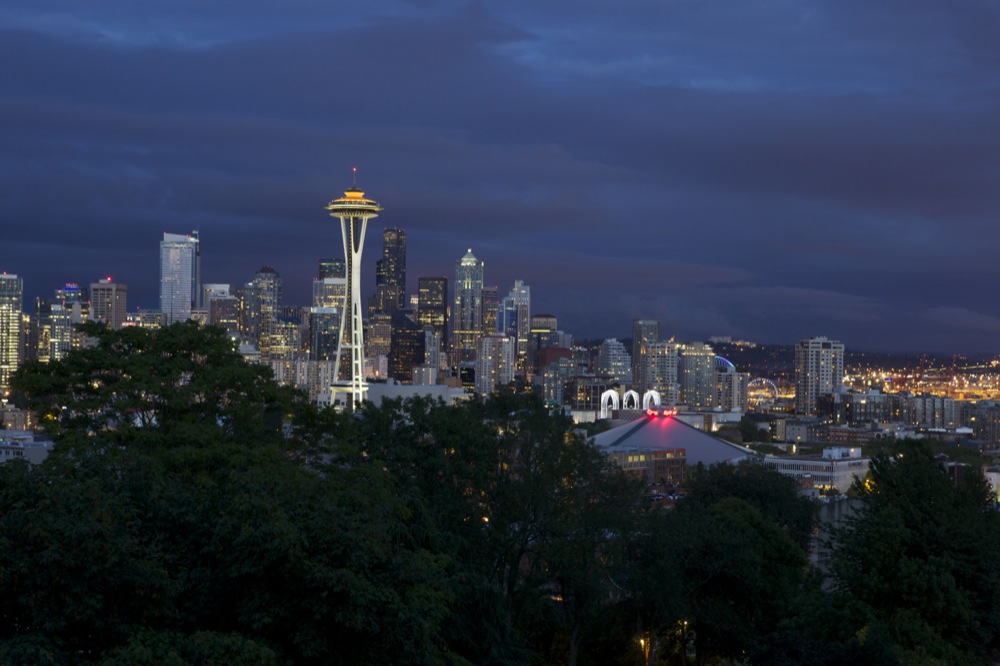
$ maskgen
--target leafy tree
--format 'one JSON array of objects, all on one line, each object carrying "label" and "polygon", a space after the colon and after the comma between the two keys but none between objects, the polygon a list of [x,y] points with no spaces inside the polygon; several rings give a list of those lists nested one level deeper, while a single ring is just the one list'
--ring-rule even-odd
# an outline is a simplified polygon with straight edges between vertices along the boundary
[{"label": "leafy tree", "polygon": [[193,322],[178,323],[155,331],[134,327],[112,330],[100,323],[86,321],[79,329],[92,340],[92,346],[72,352],[61,363],[28,363],[21,367],[12,380],[15,389],[25,395],[29,405],[38,415],[45,430],[60,442],[60,453],[73,453],[78,445],[111,447],[185,443],[208,444],[224,439],[245,444],[280,435],[283,417],[298,398],[293,390],[276,386],[267,367],[245,363],[222,328],[202,327]]},{"label": "leafy tree", "polygon": [[954,484],[926,446],[919,442],[904,442],[896,456],[878,455],[872,460],[870,478],[854,485],[860,509],[834,534],[832,564],[839,593],[855,601],[863,612],[857,614],[866,620],[864,626],[847,627],[857,632],[877,632],[887,634],[904,663],[987,663],[991,649],[996,646],[1000,617],[997,611],[1000,591],[1000,561],[997,557],[1000,535],[997,513],[984,479],[973,468]]},{"label": "leafy tree", "polygon": [[816,523],[817,507],[814,501],[800,495],[795,480],[758,464],[745,463],[740,465],[718,464],[707,467],[701,466],[693,468],[688,482],[689,492],[684,503],[709,506],[725,498],[732,497],[741,499],[758,509],[765,518],[784,530],[801,549],[807,550]]},{"label": "leafy tree", "polygon": [[[318,415],[295,393],[276,386],[265,369],[246,365],[219,331],[185,324],[150,332],[87,327],[97,346],[73,353],[57,364],[25,366],[16,379],[59,442],[43,466],[0,466],[0,615],[0,652],[13,661],[66,662],[112,660],[187,663],[278,660],[304,664],[455,663],[439,635],[452,594],[440,584],[445,559],[424,546],[419,532],[411,528],[411,510],[395,491],[396,481],[384,466],[367,462],[352,444],[348,420]],[[301,426],[284,428],[288,415],[300,419]]]},{"label": "leafy tree", "polygon": [[728,496],[710,505],[685,502],[678,504],[672,527],[676,547],[670,555],[671,563],[679,573],[685,616],[694,632],[697,664],[704,664],[714,657],[740,657],[759,637],[776,631],[785,611],[799,590],[806,562],[805,554],[784,529],[765,517],[761,511],[743,499]]}]

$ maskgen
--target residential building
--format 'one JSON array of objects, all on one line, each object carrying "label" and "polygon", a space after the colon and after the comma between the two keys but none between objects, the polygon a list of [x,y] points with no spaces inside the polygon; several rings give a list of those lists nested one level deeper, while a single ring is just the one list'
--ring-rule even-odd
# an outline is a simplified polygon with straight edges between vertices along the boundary
[{"label": "residential building", "polygon": [[482,395],[489,395],[499,388],[507,386],[514,378],[515,357],[514,352],[514,342],[510,337],[497,333],[482,336],[477,343],[475,370],[475,390]]},{"label": "residential building", "polygon": [[610,378],[612,382],[624,387],[628,386],[632,377],[632,360],[623,343],[614,338],[603,340],[599,348],[595,368],[595,374]]},{"label": "residential building", "polygon": [[804,415],[812,415],[816,414],[818,396],[833,394],[843,387],[844,361],[844,346],[841,342],[822,337],[816,337],[798,342],[795,347],[795,383],[796,387],[795,406],[796,413]]}]

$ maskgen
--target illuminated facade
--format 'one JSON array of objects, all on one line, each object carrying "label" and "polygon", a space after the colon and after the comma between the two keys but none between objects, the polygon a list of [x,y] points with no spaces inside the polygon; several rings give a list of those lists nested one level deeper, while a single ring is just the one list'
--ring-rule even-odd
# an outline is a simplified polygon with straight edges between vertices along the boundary
[{"label": "illuminated facade", "polygon": [[113,282],[109,277],[90,284],[90,319],[106,323],[112,329],[116,330],[122,327],[125,323],[127,311],[127,285]]},{"label": "illuminated facade", "polygon": [[478,341],[476,361],[475,390],[483,396],[493,393],[497,388],[506,386],[513,380],[515,364],[514,342],[512,338],[502,334],[498,333],[484,336]]},{"label": "illuminated facade", "polygon": [[282,297],[282,282],[280,274],[270,265],[265,265],[258,270],[252,282],[255,289],[252,293],[257,297],[250,302],[249,306],[257,308],[256,319],[258,323],[258,336],[255,340],[263,358],[270,358],[273,349],[277,357],[284,356],[284,344],[282,334],[279,330],[279,319]]},{"label": "illuminated facade", "polygon": [[795,412],[804,415],[815,415],[818,397],[836,392],[843,386],[844,364],[844,345],[838,341],[830,340],[825,337],[818,337],[798,342],[795,347]]},{"label": "illuminated facade", "polygon": [[648,383],[644,390],[655,390],[660,394],[662,403],[671,406],[676,405],[679,401],[679,383],[678,379],[679,363],[679,344],[671,341],[657,341],[647,345],[644,364],[644,370]]},{"label": "illuminated facade", "polygon": [[192,308],[201,308],[201,269],[200,246],[197,231],[189,235],[164,233],[160,246],[160,308],[166,325],[190,319]]},{"label": "illuminated facade", "polygon": [[329,307],[342,308],[347,294],[347,283],[346,278],[342,277],[328,277],[319,279],[313,281],[313,285],[312,305],[316,307]]},{"label": "illuminated facade", "polygon": [[3,274],[0,277],[0,397],[5,397],[9,390],[9,383],[11,375],[17,370],[21,361],[22,333],[23,282],[17,275]]},{"label": "illuminated facade", "polygon": [[484,264],[474,256],[470,248],[465,256],[456,263],[454,307],[452,313],[453,333],[452,352],[454,365],[475,360],[477,342],[483,334],[483,282]]},{"label": "illuminated facade", "polygon": [[406,274],[406,235],[403,229],[386,228],[383,232],[383,254],[376,264],[376,283],[375,292],[369,304],[369,314],[380,313],[391,313],[405,308]]},{"label": "illuminated facade", "polygon": [[596,374],[608,377],[614,382],[622,386],[627,386],[631,379],[632,372],[631,367],[631,359],[623,343],[614,338],[603,340],[599,348],[595,368]]},{"label": "illuminated facade", "polygon": [[504,298],[498,310],[497,330],[511,338],[514,344],[515,366],[517,371],[522,374],[527,374],[530,368],[529,348],[531,319],[530,304],[530,287],[520,280],[516,280],[508,296]]},{"label": "illuminated facade", "polygon": [[680,402],[695,411],[707,411],[717,408],[718,380],[716,366],[716,356],[710,345],[700,342],[694,342],[682,346],[679,351],[679,378]]},{"label": "illuminated facade", "polygon": [[659,321],[647,319],[634,319],[632,323],[632,337],[633,341],[632,356],[632,383],[635,390],[643,391],[650,388],[650,379],[648,375],[649,366],[648,361],[649,352],[651,344],[660,341],[660,326]]},{"label": "illuminated facade", "polygon": [[[365,376],[364,349],[364,337],[361,304],[361,261],[367,224],[370,219],[375,218],[382,209],[374,200],[366,199],[362,191],[353,186],[342,197],[331,202],[326,207],[332,217],[340,218],[343,246],[346,265],[347,291],[342,310],[340,343],[336,359],[338,378],[344,377],[345,383],[338,386],[339,392],[349,394],[349,407],[356,407],[367,398],[367,384]],[[341,361],[345,353],[350,356],[349,370],[345,373]]]},{"label": "illuminated facade", "polygon": [[431,328],[440,338],[442,346],[447,345],[448,335],[448,281],[446,277],[419,277],[418,282],[417,320],[422,326]]},{"label": "illuminated facade", "polygon": [[336,307],[319,307],[315,306],[309,309],[309,330],[310,334],[309,353],[310,360],[332,361],[336,359],[340,329],[341,310]]}]

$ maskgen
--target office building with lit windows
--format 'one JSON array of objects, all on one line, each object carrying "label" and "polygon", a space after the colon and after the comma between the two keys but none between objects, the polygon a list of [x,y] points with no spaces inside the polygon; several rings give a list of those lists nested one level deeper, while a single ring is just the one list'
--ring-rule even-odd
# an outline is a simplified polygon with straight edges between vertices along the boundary
[{"label": "office building with lit windows", "polygon": [[187,235],[164,233],[160,246],[160,307],[165,325],[190,319],[192,309],[201,307],[201,269],[200,244],[197,232]]},{"label": "office building with lit windows", "polygon": [[453,332],[452,337],[452,356],[454,365],[475,360],[477,343],[483,333],[483,283],[484,265],[470,250],[456,263],[454,288],[455,294],[452,315]]},{"label": "office building with lit windows", "polygon": [[660,340],[660,324],[658,320],[642,319],[634,319],[632,323],[632,368],[633,372],[632,379],[633,388],[639,391],[644,391],[650,388],[650,378],[648,377],[650,345]]},{"label": "office building with lit windows", "polygon": [[503,299],[498,310],[498,317],[497,330],[513,339],[516,372],[526,376],[534,362],[529,356],[531,328],[530,287],[520,280],[516,280],[508,296]]},{"label": "office building with lit windows", "polygon": [[0,397],[6,397],[10,387],[10,378],[20,365],[22,354],[22,319],[23,297],[23,282],[19,276],[5,273],[0,275]]},{"label": "office building with lit windows", "polygon": [[114,282],[110,276],[90,285],[90,319],[95,321],[104,322],[112,329],[116,330],[122,327],[125,323],[127,311],[127,285]]},{"label": "office building with lit windows", "polygon": [[448,281],[446,277],[419,277],[418,282],[418,297],[416,317],[421,326],[428,327],[436,333],[441,341],[441,346],[446,349],[448,337]]},{"label": "office building with lit windows", "polygon": [[383,232],[383,255],[376,263],[376,282],[375,291],[369,302],[369,315],[377,313],[389,314],[405,308],[406,276],[406,240],[405,229],[387,228]]}]

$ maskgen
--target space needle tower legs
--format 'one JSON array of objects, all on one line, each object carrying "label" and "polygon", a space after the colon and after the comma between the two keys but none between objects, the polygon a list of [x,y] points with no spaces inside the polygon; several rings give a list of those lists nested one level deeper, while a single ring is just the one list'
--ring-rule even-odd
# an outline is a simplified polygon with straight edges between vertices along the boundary
[{"label": "space needle tower legs", "polygon": [[[367,384],[365,380],[363,330],[360,283],[362,254],[367,222],[383,210],[374,200],[366,199],[355,183],[341,198],[332,201],[326,207],[331,216],[340,219],[345,254],[347,291],[341,318],[340,335],[336,360],[336,376],[339,382],[341,357],[345,347],[349,349],[351,357],[350,373],[347,386],[341,385],[333,390],[350,393],[349,409],[357,408],[367,397]],[[345,338],[345,331],[350,336]]]}]

